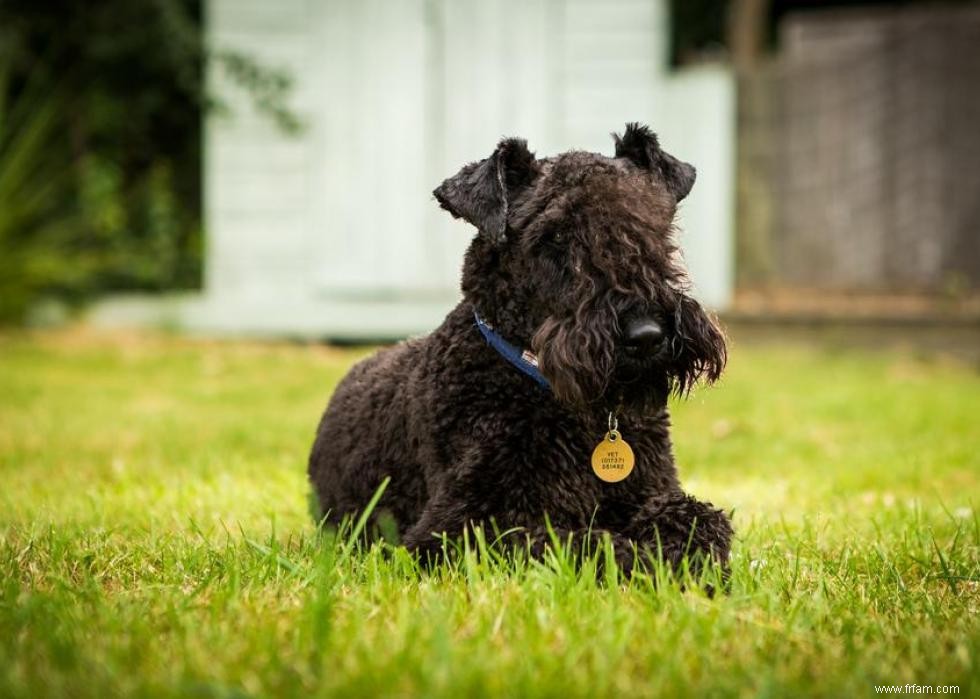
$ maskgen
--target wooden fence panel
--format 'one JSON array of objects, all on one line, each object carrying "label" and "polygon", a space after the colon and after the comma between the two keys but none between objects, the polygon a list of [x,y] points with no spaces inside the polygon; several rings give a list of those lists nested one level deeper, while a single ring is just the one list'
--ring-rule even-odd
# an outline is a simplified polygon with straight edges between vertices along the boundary
[{"label": "wooden fence panel", "polygon": [[738,281],[741,288],[768,286],[818,290],[939,293],[980,286],[980,7],[942,9],[807,13],[788,17],[780,29],[781,49],[776,60],[740,78],[739,132]]}]

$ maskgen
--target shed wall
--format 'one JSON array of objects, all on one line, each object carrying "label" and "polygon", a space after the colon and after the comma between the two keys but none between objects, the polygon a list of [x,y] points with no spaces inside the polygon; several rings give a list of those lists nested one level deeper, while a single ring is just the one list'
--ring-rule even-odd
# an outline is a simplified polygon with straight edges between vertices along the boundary
[{"label": "shed wall", "polygon": [[230,104],[231,115],[210,117],[206,127],[206,296],[189,318],[190,325],[219,330],[319,336],[397,336],[433,328],[457,300],[460,260],[474,230],[438,209],[430,190],[464,163],[488,156],[501,136],[520,135],[542,156],[575,147],[612,153],[610,133],[632,120],[650,122],[666,148],[699,168],[699,181],[682,210],[683,241],[693,279],[706,302],[724,307],[731,290],[733,86],[722,68],[703,68],[677,75],[666,71],[667,18],[663,1],[617,0],[599,3],[576,0],[335,0],[209,0],[208,27],[212,46],[247,52],[268,65],[287,69],[296,80],[291,107],[306,125],[298,137],[281,133],[215,68],[209,78],[216,92]]}]

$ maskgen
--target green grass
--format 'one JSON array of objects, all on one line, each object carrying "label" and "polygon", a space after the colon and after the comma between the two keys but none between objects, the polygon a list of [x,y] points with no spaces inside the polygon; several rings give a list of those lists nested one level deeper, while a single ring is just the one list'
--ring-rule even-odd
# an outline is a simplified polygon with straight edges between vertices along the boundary
[{"label": "green grass", "polygon": [[974,367],[904,355],[736,346],[724,382],[675,407],[675,439],[683,481],[695,493],[736,512],[732,591],[715,599],[641,576],[626,584],[596,584],[589,572],[577,574],[559,556],[542,563],[505,564],[468,554],[455,566],[422,575],[403,551],[363,550],[317,534],[308,517],[304,463],[316,422],[333,385],[360,353],[308,347],[197,343],[159,337],[103,337],[74,333],[0,336],[0,696],[194,695],[479,696],[789,695],[873,696],[875,684],[959,685],[961,697],[980,692],[980,518],[980,379]]}]

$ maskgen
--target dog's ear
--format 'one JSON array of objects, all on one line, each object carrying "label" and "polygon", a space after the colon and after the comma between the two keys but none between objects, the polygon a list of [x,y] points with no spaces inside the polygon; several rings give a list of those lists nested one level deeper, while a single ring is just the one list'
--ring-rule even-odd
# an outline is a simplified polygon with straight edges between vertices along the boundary
[{"label": "dog's ear", "polygon": [[685,198],[692,188],[696,178],[696,169],[691,165],[681,161],[661,149],[656,135],[646,126],[636,123],[628,123],[623,137],[613,133],[616,157],[625,157],[641,168],[660,174],[668,188],[678,202]]},{"label": "dog's ear", "polygon": [[463,218],[497,243],[501,243],[506,239],[507,217],[510,202],[515,194],[532,182],[539,172],[538,163],[523,139],[510,138],[501,141],[492,155],[484,160],[464,166],[456,175],[445,180],[433,193],[441,206],[456,218]]}]

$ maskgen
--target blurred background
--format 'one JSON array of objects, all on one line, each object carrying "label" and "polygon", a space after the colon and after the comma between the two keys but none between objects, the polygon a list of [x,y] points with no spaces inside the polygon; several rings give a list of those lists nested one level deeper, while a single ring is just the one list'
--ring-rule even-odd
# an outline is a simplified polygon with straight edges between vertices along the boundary
[{"label": "blurred background", "polygon": [[668,151],[698,166],[698,183],[682,210],[683,246],[700,297],[724,315],[730,327],[784,334],[815,326],[835,326],[851,337],[868,328],[975,351],[980,343],[980,5],[975,2],[821,2],[790,0],[403,0],[106,0],[102,2],[4,0],[0,7],[0,321],[8,325],[58,325],[80,319],[95,326],[160,327],[201,334],[359,341],[394,339],[433,328],[457,300],[460,259],[473,231],[440,211],[429,192],[464,163],[487,156],[501,136],[522,135],[541,156],[576,147],[612,154],[610,133],[635,120],[651,124]]}]

